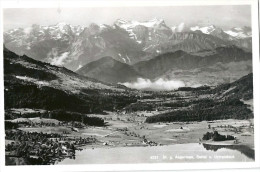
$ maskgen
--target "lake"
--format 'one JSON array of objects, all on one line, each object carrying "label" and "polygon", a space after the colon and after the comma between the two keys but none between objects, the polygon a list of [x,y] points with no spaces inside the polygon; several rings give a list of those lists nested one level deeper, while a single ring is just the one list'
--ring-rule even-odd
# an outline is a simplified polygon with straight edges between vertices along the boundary
[{"label": "lake", "polygon": [[180,144],[165,146],[143,147],[109,147],[105,148],[85,149],[76,152],[75,159],[66,159],[60,162],[56,162],[55,164],[107,164],[148,163],[170,163],[193,162],[250,162],[254,161],[254,150],[242,145],[214,145],[194,143],[190,143],[188,144]]}]

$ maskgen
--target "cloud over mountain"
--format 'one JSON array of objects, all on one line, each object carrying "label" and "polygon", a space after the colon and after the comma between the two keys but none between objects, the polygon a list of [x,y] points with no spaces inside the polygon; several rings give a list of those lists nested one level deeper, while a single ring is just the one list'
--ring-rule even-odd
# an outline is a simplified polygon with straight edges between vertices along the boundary
[{"label": "cloud over mountain", "polygon": [[121,83],[127,87],[135,89],[144,90],[158,90],[158,91],[162,90],[166,90],[168,91],[178,89],[180,87],[184,87],[185,85],[185,83],[181,81],[177,80],[168,80],[160,78],[154,81],[149,80],[151,79],[138,78],[136,82],[129,82]]}]

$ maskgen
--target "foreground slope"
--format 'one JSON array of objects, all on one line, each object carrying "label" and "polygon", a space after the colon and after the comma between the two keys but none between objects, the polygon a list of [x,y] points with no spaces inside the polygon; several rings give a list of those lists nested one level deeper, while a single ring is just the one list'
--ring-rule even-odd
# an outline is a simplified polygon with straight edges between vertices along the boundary
[{"label": "foreground slope", "polygon": [[[36,108],[49,110],[62,109],[70,111],[84,112],[88,113],[90,112],[101,111],[105,109],[111,109],[115,107],[120,106],[129,101],[131,102],[135,99],[129,94],[131,94],[124,86],[104,84],[98,81],[81,76],[65,68],[55,66],[34,60],[26,56],[19,56],[4,48],[4,75],[5,97],[5,108]],[[123,101],[119,101],[116,99],[123,99]]]}]

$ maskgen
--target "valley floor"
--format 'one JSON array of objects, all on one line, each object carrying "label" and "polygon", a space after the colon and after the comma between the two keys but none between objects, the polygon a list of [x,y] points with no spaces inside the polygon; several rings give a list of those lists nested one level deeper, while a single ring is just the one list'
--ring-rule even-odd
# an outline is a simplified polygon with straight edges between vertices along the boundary
[{"label": "valley floor", "polygon": [[[126,114],[122,116],[111,113],[108,115],[92,115],[105,118],[107,123],[107,127],[97,128],[96,127],[80,130],[82,135],[91,133],[97,137],[102,142],[112,146],[144,146],[144,139],[151,141],[151,145],[157,144],[158,145],[170,145],[174,144],[195,143],[203,142],[202,137],[207,132],[217,131],[223,135],[232,135],[236,137],[238,141],[237,145],[238,144],[246,145],[253,149],[254,149],[254,134],[253,127],[254,123],[253,119],[245,120],[236,120],[232,119],[224,120],[209,121],[195,122],[182,122],[160,123],[153,123],[151,124],[143,122],[146,117],[135,117],[135,121],[129,121],[129,118],[131,118],[132,114]],[[138,112],[137,116],[146,115],[150,115],[157,112],[150,113],[142,112]]]},{"label": "valley floor", "polygon": [[[89,115],[102,118],[106,121],[106,126],[100,127],[89,126],[81,128],[72,128],[69,124],[61,126],[46,126],[24,127],[18,129],[26,132],[49,133],[47,134],[54,133],[59,134],[67,138],[76,139],[84,139],[94,138],[95,142],[91,142],[77,146],[78,150],[104,148],[104,149],[111,148],[125,148],[126,151],[128,147],[142,147],[174,145],[196,143],[206,143],[212,145],[243,145],[252,150],[254,150],[254,119],[244,120],[234,120],[234,119],[210,121],[192,122],[182,122],[160,123],[144,123],[145,117],[157,114],[159,112],[149,112],[139,111],[134,114],[130,113],[123,114],[118,114],[114,112],[109,112],[105,115],[95,114]],[[206,141],[202,140],[203,135],[207,132],[211,132],[213,131],[217,131],[222,135],[231,135],[236,137],[237,142],[233,141],[220,141],[222,142]],[[68,156],[64,156],[64,158],[58,158],[57,160],[62,162]],[[6,144],[13,142],[15,140],[6,140]],[[46,121],[46,119],[35,118],[36,119]]]}]

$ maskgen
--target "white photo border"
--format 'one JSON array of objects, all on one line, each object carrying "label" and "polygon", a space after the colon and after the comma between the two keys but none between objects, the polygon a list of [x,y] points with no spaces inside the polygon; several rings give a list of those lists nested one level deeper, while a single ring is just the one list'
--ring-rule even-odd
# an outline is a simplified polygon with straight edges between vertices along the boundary
[{"label": "white photo border", "polygon": [[[97,171],[151,171],[190,170],[201,170],[220,169],[224,170],[233,169],[242,169],[251,168],[255,169],[260,167],[260,155],[259,157],[260,149],[259,150],[260,142],[259,138],[260,134],[260,127],[258,123],[260,120],[260,106],[256,106],[260,101],[260,74],[259,51],[259,37],[258,0],[150,0],[98,0],[80,0],[63,0],[65,1],[58,0],[48,1],[24,0],[13,0],[15,1],[2,0],[0,5],[1,5],[0,21],[1,27],[0,26],[1,33],[0,37],[1,43],[1,55],[2,61],[0,64],[0,115],[1,113],[0,122],[0,164],[1,166],[0,171],[6,171],[10,172],[15,171],[24,171],[28,172],[33,171],[41,172],[52,171]],[[140,164],[100,164],[92,165],[94,164],[78,165],[57,165],[35,166],[5,166],[5,151],[4,144],[5,146],[4,113],[4,93],[3,60],[3,9],[8,8],[67,8],[100,7],[143,6],[207,6],[210,5],[251,5],[252,43],[253,63],[254,95],[253,99],[254,103],[254,113],[255,135],[254,139],[255,143],[255,162],[228,162],[222,163],[218,162],[210,163],[162,163]]]}]

